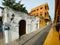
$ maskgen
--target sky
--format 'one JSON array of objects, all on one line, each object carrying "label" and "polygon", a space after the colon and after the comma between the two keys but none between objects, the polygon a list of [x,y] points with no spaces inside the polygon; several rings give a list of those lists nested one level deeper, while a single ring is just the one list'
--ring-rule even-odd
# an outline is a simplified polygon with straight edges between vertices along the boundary
[{"label": "sky", "polygon": [[[31,10],[31,9],[43,4],[48,3],[49,7],[49,13],[53,21],[54,17],[54,6],[55,8],[54,4],[54,0],[21,0],[22,5],[23,3],[24,5],[28,11],[29,13]],[[0,0],[0,7],[2,4],[2,0]],[[20,0],[16,0],[16,2],[20,1]]]}]

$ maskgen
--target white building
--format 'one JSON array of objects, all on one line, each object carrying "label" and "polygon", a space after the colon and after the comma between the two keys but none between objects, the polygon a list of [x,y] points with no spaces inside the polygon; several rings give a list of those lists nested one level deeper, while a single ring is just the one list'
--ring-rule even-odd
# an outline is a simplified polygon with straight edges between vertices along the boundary
[{"label": "white building", "polygon": [[9,43],[7,42],[12,41],[19,38],[21,36],[25,34],[27,34],[37,30],[38,31],[37,29],[39,29],[39,18],[37,17],[31,16],[27,14],[20,12],[14,10],[8,7],[4,7],[2,15],[3,17],[3,30],[5,34],[5,39],[6,41],[4,42]]}]

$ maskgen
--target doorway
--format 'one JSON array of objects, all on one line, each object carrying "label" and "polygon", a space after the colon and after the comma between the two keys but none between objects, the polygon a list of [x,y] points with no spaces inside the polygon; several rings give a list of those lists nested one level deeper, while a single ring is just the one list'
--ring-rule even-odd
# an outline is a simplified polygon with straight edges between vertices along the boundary
[{"label": "doorway", "polygon": [[21,20],[19,23],[19,37],[25,34],[26,34],[26,21],[25,20]]}]

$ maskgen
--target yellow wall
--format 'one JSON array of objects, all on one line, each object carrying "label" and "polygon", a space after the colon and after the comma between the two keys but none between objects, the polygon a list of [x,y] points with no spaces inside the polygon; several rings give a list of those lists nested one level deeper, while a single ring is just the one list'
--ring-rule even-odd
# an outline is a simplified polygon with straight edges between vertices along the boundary
[{"label": "yellow wall", "polygon": [[40,22],[40,28],[44,28],[42,27],[46,26],[46,24],[45,20],[41,19]]},{"label": "yellow wall", "polygon": [[[44,4],[43,4],[32,9],[30,13],[29,14],[33,16],[38,16],[40,19],[40,28],[46,26],[47,22],[45,22],[45,19],[49,19],[49,11],[48,13],[49,10],[48,3]],[[44,7],[47,6],[47,8]],[[46,12],[46,16],[45,14]],[[42,14],[42,15],[41,16],[41,14]],[[41,17],[43,18],[40,18]]]}]

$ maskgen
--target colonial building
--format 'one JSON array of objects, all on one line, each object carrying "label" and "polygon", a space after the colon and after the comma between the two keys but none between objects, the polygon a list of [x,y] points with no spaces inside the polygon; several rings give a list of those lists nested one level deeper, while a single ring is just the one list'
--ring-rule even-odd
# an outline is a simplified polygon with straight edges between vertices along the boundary
[{"label": "colonial building", "polygon": [[12,41],[19,38],[21,36],[25,34],[27,34],[37,30],[38,31],[37,29],[41,28],[39,26],[39,18],[34,16],[29,15],[18,11],[16,11],[8,7],[4,7],[3,10],[2,17],[3,15],[3,30],[5,35],[5,39],[6,41],[4,42],[9,43],[7,42]]},{"label": "colonial building", "polygon": [[32,9],[30,13],[29,14],[33,16],[36,16],[40,18],[40,28],[46,26],[48,21],[50,20],[49,12],[49,8],[48,3],[44,4],[43,4]]},{"label": "colonial building", "polygon": [[[59,32],[60,28],[60,0],[55,0],[55,13],[54,17],[55,15],[54,20],[54,24],[56,25],[56,29],[59,33],[60,31]],[[59,36],[59,38],[60,38],[60,37]]]}]

